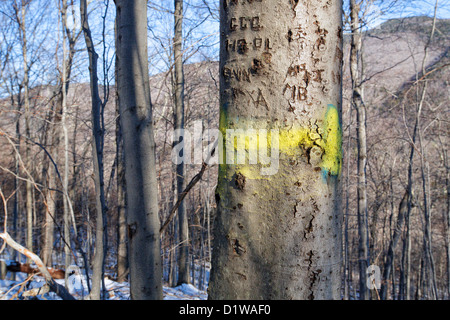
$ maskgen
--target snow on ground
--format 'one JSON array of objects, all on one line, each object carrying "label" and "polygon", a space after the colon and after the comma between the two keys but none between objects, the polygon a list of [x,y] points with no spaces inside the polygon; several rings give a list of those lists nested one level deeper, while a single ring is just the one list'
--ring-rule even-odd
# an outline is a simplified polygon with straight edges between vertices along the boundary
[{"label": "snow on ground", "polygon": [[[39,288],[45,284],[45,280],[39,276],[35,276],[29,281],[27,281],[28,274],[23,273],[16,273],[16,280],[0,280],[0,300],[14,300],[23,299],[22,292],[35,288]],[[198,289],[190,284],[184,284],[177,287],[163,287],[163,296],[164,300],[207,300],[207,293]],[[130,299],[129,288],[129,284],[126,282],[121,283],[105,278],[105,285],[108,295],[107,299],[112,300],[126,300]],[[86,280],[84,276],[76,275],[72,275],[69,279],[69,290],[73,296],[80,300],[87,295]],[[36,297],[40,300],[56,300],[60,298],[53,293],[47,293]],[[56,280],[59,284],[64,285],[64,280]]]},{"label": "snow on ground", "polygon": [[207,293],[198,289],[190,284],[182,284],[182,285],[174,288],[166,287],[163,288],[164,294],[164,300],[207,300]]},{"label": "snow on ground", "polygon": [[[20,272],[15,273],[15,280],[10,280],[13,273],[7,272],[5,280],[0,280],[0,300],[20,300],[25,298],[21,296],[25,291],[41,287],[45,285],[45,281],[43,277],[28,274]],[[205,290],[200,290],[195,286],[191,284],[185,284],[175,287],[163,286],[163,300],[207,300],[207,294]],[[81,300],[85,298],[89,292],[86,278],[84,270],[74,265],[67,268],[70,275],[68,278],[68,290],[75,298]],[[107,293],[107,299],[112,300],[130,300],[130,290],[128,281],[120,283],[105,277],[105,285]],[[54,293],[46,293],[36,296],[40,300],[56,300],[61,299]],[[0,257],[0,260],[4,262],[8,265],[12,264],[14,260],[9,260],[7,255]],[[206,284],[209,277],[209,264],[203,275]],[[196,264],[195,275],[196,279],[198,279],[200,268]],[[64,286],[66,282],[62,279],[56,279],[57,284]],[[30,267],[36,267],[33,263]]]}]

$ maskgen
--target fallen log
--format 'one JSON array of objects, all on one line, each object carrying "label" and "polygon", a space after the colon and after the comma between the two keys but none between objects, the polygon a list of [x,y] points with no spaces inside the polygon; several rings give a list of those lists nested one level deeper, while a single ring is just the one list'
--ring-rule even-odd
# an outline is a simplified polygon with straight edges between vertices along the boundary
[{"label": "fallen log", "polygon": [[[8,265],[6,266],[6,270],[10,272],[21,272],[29,274],[37,274],[42,272],[37,268],[33,267],[26,263],[21,263],[17,261],[10,261]],[[64,279],[65,277],[65,271],[61,269],[50,268],[46,267],[49,273],[53,279]]]}]

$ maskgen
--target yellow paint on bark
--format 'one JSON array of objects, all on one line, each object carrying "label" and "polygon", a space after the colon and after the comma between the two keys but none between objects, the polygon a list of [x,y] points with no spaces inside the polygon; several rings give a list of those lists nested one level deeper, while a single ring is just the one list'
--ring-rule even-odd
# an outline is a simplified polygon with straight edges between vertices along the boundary
[{"label": "yellow paint on bark", "polygon": [[322,161],[321,166],[322,170],[334,176],[340,175],[341,171],[343,154],[342,153],[342,132],[339,115],[337,108],[333,105],[328,105],[328,107],[325,118],[324,147],[324,153],[322,157]]},{"label": "yellow paint on bark", "polygon": [[[321,152],[320,162],[316,164],[321,168],[324,178],[329,175],[334,176],[340,175],[342,163],[342,132],[340,122],[339,113],[337,109],[334,105],[329,104],[321,125],[313,124],[306,126],[296,126],[295,124],[288,128],[282,128],[278,129],[278,151],[281,158],[282,154],[292,158],[296,158],[309,153],[313,147],[317,147]],[[267,155],[274,151],[271,144],[272,140],[270,129],[267,129],[267,123],[262,123],[258,127],[258,121],[246,119],[235,120],[235,126],[243,129],[244,138],[245,140],[244,145],[246,156],[246,164],[227,164],[236,166],[234,172],[243,174],[247,179],[270,179],[270,176],[260,174],[260,167],[265,165],[261,163],[259,158],[257,164],[248,164],[248,157],[250,153],[256,154],[260,151],[260,147],[267,149]],[[226,134],[229,124],[225,111],[221,109],[219,125],[219,129],[223,136],[224,142],[221,157],[226,162],[225,150],[226,146]],[[226,164],[221,164],[219,170],[219,174],[222,178],[226,176]],[[238,138],[229,145],[234,146],[235,152],[239,151],[237,142]],[[258,131],[265,128],[268,131],[263,135]],[[245,131],[251,128],[255,130],[253,132]],[[263,145],[261,139],[267,140]],[[229,181],[232,177],[227,177]]]}]

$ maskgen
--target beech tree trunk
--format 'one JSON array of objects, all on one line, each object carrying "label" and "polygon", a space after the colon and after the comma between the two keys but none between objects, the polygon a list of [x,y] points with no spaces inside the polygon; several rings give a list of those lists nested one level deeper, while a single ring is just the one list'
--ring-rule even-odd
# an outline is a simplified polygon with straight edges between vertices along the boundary
[{"label": "beech tree trunk", "polygon": [[356,0],[350,0],[351,36],[350,63],[350,71],[352,83],[352,107],[356,109],[357,115],[357,148],[358,152],[357,169],[357,208],[359,244],[358,249],[359,271],[359,298],[362,300],[370,298],[367,283],[367,269],[369,265],[369,241],[368,228],[367,205],[367,189],[366,166],[367,162],[366,109],[363,101],[362,92],[363,90],[361,80],[361,49],[362,45],[361,32],[359,19],[361,0],[358,4]]},{"label": "beech tree trunk", "polygon": [[219,167],[219,178],[216,194],[218,209],[215,225],[211,277],[209,288],[209,299],[340,299],[341,267],[342,257],[340,195],[338,187],[342,161],[341,104],[342,42],[342,5],[340,1],[279,1],[275,0],[255,1],[240,1],[226,0],[221,2],[220,95],[220,131],[225,139],[219,158],[224,160]]},{"label": "beech tree trunk", "polygon": [[121,126],[122,130],[125,162],[125,176],[127,192],[127,223],[129,246],[130,290],[131,298],[136,300],[149,299],[162,299],[162,270],[160,250],[160,223],[158,213],[158,188],[156,172],[155,144],[152,117],[152,108],[149,84],[147,40],[147,1],[143,0],[126,1],[122,0],[115,0],[116,8],[117,37],[116,41],[118,94]]},{"label": "beech tree trunk", "polygon": [[[174,81],[173,86],[174,106],[174,129],[184,129],[185,122],[184,117],[184,81],[182,48],[183,0],[174,0],[175,9],[174,16],[174,37],[173,42],[174,64]],[[178,207],[179,244],[178,265],[178,285],[185,283],[190,283],[189,274],[189,236],[188,219],[184,201],[182,201]],[[185,171],[184,162],[176,165],[177,196],[180,197],[185,187]],[[174,137],[174,145],[180,144],[179,137]],[[184,145],[184,140],[180,142]]]}]

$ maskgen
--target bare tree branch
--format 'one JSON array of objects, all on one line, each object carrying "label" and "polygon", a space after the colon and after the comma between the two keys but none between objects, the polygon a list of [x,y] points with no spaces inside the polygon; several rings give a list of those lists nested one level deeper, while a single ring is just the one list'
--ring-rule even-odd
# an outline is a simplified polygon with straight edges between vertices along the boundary
[{"label": "bare tree branch", "polygon": [[36,254],[14,241],[6,231],[0,234],[0,238],[4,240],[8,245],[20,253],[24,255],[30,259],[36,264],[42,275],[45,279],[51,291],[55,293],[64,300],[76,300],[66,289],[65,287],[57,283],[52,277],[40,258]]}]

